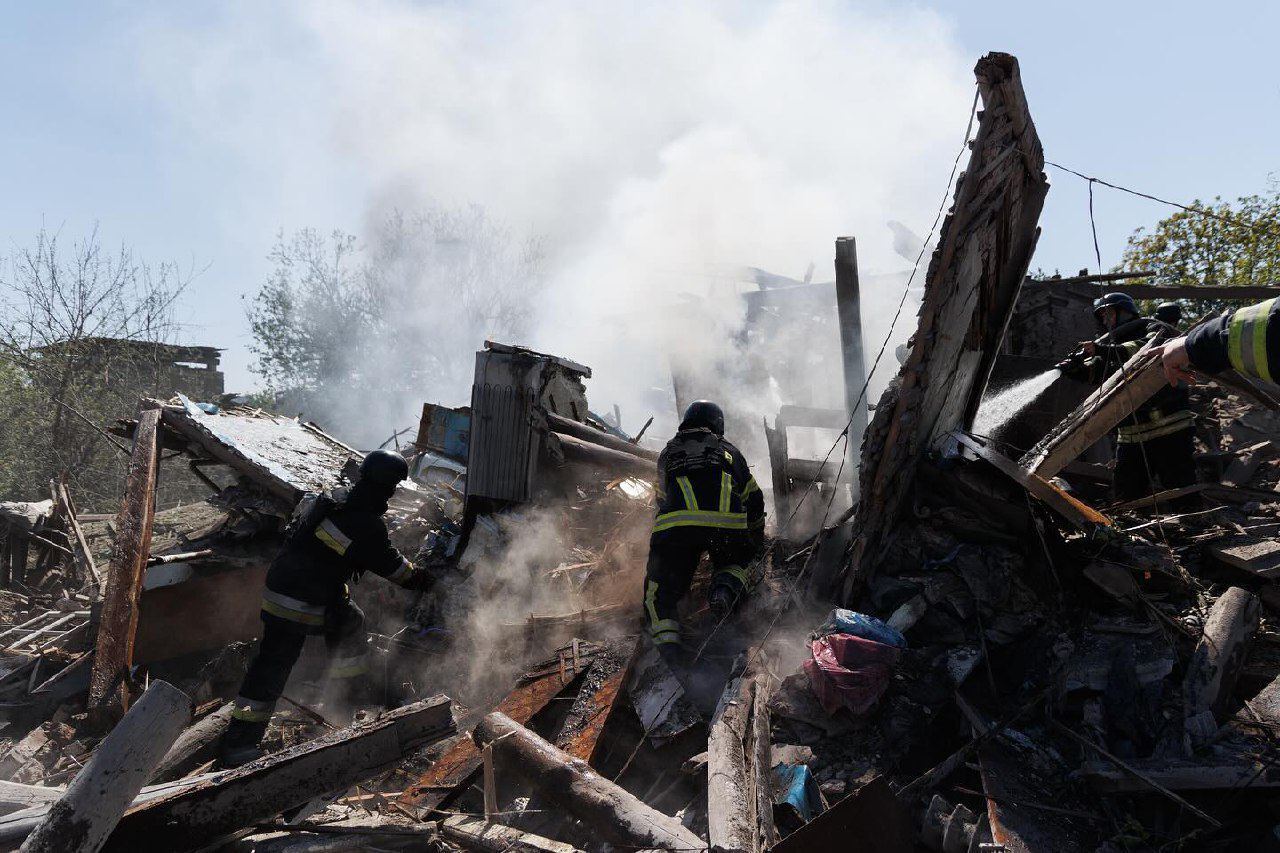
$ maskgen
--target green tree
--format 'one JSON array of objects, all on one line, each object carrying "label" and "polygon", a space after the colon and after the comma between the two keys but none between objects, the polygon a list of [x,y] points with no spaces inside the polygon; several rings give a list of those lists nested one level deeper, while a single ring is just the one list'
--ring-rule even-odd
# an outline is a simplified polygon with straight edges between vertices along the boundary
[{"label": "green tree", "polygon": [[[1152,271],[1151,284],[1174,286],[1225,286],[1280,284],[1280,183],[1273,182],[1266,192],[1242,197],[1231,203],[1216,198],[1209,205],[1196,200],[1189,206],[1209,212],[1212,216],[1181,210],[1161,220],[1151,229],[1139,228],[1130,236],[1121,267],[1125,271]],[[1218,307],[1213,303],[1197,302],[1193,308]]]},{"label": "green tree", "polygon": [[544,280],[544,255],[539,241],[519,238],[476,205],[457,209],[431,208],[409,214],[396,211],[379,221],[364,241],[338,230],[326,235],[310,228],[279,237],[270,257],[273,269],[248,308],[256,372],[275,395],[276,409],[316,420],[351,442],[366,447],[379,445],[394,429],[413,423],[424,401],[466,401],[476,352],[487,338],[515,341],[525,334]]},{"label": "green tree", "polygon": [[47,496],[49,479],[66,474],[82,508],[98,510],[115,506],[123,483],[121,458],[103,431],[118,418],[131,417],[141,395],[155,392],[163,358],[155,345],[172,339],[178,328],[173,316],[174,303],[192,277],[171,264],[148,265],[125,246],[115,253],[103,250],[96,228],[83,239],[67,245],[57,233],[42,229],[30,246],[17,248],[0,268],[0,448],[0,498],[35,500]]}]

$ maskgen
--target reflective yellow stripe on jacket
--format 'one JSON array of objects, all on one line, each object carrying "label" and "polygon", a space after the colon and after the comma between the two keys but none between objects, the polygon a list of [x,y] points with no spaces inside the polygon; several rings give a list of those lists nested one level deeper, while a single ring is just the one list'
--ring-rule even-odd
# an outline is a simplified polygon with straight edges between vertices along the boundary
[{"label": "reflective yellow stripe on jacket", "polygon": [[1266,344],[1268,321],[1271,310],[1276,302],[1274,298],[1258,304],[1237,310],[1231,317],[1228,330],[1228,357],[1232,366],[1242,373],[1269,381],[1273,381],[1267,357]]},{"label": "reflective yellow stripe on jacket", "polygon": [[674,511],[657,516],[652,532],[659,532],[678,527],[703,527],[736,530],[748,530],[747,513],[724,513],[712,511]]},{"label": "reflective yellow stripe on jacket", "polygon": [[732,474],[723,470],[717,510],[700,510],[690,479],[685,476],[675,478],[684,499],[685,508],[661,514],[656,517],[652,532],[656,533],[679,527],[698,527],[735,530],[748,530],[746,512],[730,512],[734,491]]},{"label": "reflective yellow stripe on jacket", "polygon": [[1189,410],[1183,410],[1178,412],[1164,414],[1157,412],[1155,417],[1137,424],[1129,424],[1117,428],[1117,443],[1122,444],[1138,443],[1169,435],[1192,426],[1194,422],[1194,413]]}]

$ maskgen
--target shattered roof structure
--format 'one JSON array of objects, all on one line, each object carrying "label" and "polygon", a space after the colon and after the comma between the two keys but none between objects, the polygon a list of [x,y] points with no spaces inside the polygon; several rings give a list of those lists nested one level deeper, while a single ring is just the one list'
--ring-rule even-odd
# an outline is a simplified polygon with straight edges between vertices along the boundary
[{"label": "shattered roof structure", "polygon": [[306,492],[324,491],[338,486],[345,461],[359,453],[313,426],[292,418],[246,409],[208,411],[183,396],[180,404],[161,407],[161,422],[211,458],[224,463],[258,483],[291,506]]}]

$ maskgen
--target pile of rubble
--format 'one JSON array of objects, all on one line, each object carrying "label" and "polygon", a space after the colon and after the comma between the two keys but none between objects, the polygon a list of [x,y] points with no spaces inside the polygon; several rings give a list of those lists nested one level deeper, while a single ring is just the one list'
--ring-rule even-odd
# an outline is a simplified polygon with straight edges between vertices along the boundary
[{"label": "pile of rubble", "polygon": [[[1271,789],[1280,783],[1280,636],[1270,625],[1280,602],[1280,405],[1268,390],[1234,376],[1196,388],[1201,483],[1120,505],[1107,504],[1110,470],[1092,448],[1163,380],[1149,348],[1088,398],[1060,406],[1027,449],[972,430],[990,377],[1006,369],[1010,320],[1045,302],[1041,290],[1016,313],[1046,191],[1042,153],[1012,56],[990,54],[976,68],[982,104],[969,162],[927,273],[917,331],[861,442],[857,485],[840,498],[842,464],[790,458],[787,426],[841,426],[829,411],[789,406],[768,433],[777,532],[755,570],[759,585],[739,613],[718,622],[702,603],[708,570],[701,570],[681,616],[692,661],[673,670],[642,635],[641,589],[653,510],[657,453],[589,409],[584,386],[591,369],[567,359],[489,341],[479,353],[470,407],[425,406],[417,438],[404,448],[412,471],[387,513],[392,541],[435,581],[425,594],[367,582],[352,586],[373,640],[379,708],[349,708],[325,690],[322,654],[306,651],[267,732],[267,756],[231,771],[212,761],[259,629],[259,590],[299,499],[347,483],[362,456],[314,425],[252,409],[187,400],[147,401],[114,431],[132,442],[128,481],[117,516],[81,516],[61,482],[41,502],[0,504],[0,845],[27,850],[584,850],[883,851],[1262,849],[1278,843]],[[206,502],[156,510],[157,478],[183,463],[210,489]],[[845,309],[858,281],[851,241],[840,244],[838,288]],[[798,516],[824,523],[806,537]]]}]

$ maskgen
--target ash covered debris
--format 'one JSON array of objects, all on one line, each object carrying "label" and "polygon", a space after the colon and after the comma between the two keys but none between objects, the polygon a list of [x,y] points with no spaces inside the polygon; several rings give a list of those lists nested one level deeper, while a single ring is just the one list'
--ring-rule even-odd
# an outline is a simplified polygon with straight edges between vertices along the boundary
[{"label": "ash covered debris", "polygon": [[[265,723],[261,758],[230,768],[218,745],[243,710],[242,684],[264,634],[259,609],[272,560],[291,544],[312,495],[346,489],[369,457],[313,425],[241,405],[148,400],[114,432],[130,440],[129,477],[117,516],[82,516],[62,481],[31,502],[0,505],[0,843],[9,849],[460,850],[972,851],[1261,849],[1276,842],[1280,659],[1272,618],[1280,609],[1280,415],[1267,389],[1231,374],[1192,388],[1198,482],[1121,502],[1112,499],[1109,434],[1160,388],[1153,343],[1095,389],[1063,384],[1035,397],[1033,410],[979,419],[987,387],[1049,369],[1056,354],[1031,347],[1074,306],[1088,310],[1079,279],[1026,281],[1046,191],[1042,152],[1013,56],[989,54],[975,68],[983,108],[923,285],[918,324],[897,376],[863,425],[872,349],[861,340],[853,240],[838,241],[835,285],[775,281],[750,300],[750,337],[781,328],[834,292],[836,316],[801,324],[838,333],[843,377],[828,390],[845,408],[785,404],[765,428],[773,525],[755,557],[738,565],[714,547],[701,550],[674,619],[659,617],[647,575],[656,512],[747,531],[752,477],[728,452],[716,502],[677,480],[685,506],[668,512],[670,459],[589,407],[590,368],[563,357],[488,340],[477,354],[469,406],[424,405],[407,466],[381,517],[416,589],[353,575],[347,585],[370,645],[366,693],[335,690],[327,644],[309,636]],[[181,464],[209,489],[204,502],[157,508],[157,483]],[[845,459],[813,459],[788,428],[859,434]],[[730,568],[756,586],[735,608],[714,607],[716,574]],[[743,368],[777,380],[793,368]],[[655,640],[678,635],[679,655]]]}]

